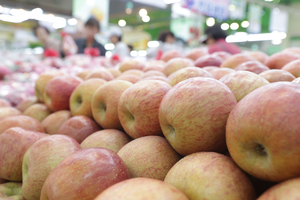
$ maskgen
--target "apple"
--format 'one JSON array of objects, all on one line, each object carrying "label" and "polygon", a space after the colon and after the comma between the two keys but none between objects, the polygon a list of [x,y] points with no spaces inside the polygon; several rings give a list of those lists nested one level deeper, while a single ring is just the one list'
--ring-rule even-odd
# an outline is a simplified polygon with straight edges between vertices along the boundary
[{"label": "apple", "polygon": [[220,68],[213,70],[209,70],[209,72],[214,78],[218,80],[225,76],[226,75],[234,72],[236,71],[230,68]]},{"label": "apple", "polygon": [[16,127],[8,129],[0,135],[0,155],[1,159],[0,164],[0,178],[11,181],[22,182],[22,165],[23,157],[28,148],[34,143],[40,139],[46,137],[47,135],[43,133],[35,132],[31,131],[27,131],[21,128]]},{"label": "apple", "polygon": [[298,159],[300,153],[299,144],[300,146],[299,134],[300,124],[298,100],[300,97],[300,85],[295,83],[283,82],[279,82],[263,86],[255,90],[242,99],[231,112],[227,122],[226,131],[226,140],[228,149],[233,160],[247,173],[259,179],[274,182],[279,182],[291,178],[299,176],[300,159]]},{"label": "apple", "polygon": [[70,98],[70,110],[73,116],[80,115],[84,115],[91,118],[93,117],[92,112],[91,104],[92,98],[96,90],[101,86],[107,82],[107,81],[100,79],[96,78],[92,78],[85,81],[77,86],[72,93],[71,97]]},{"label": "apple", "polygon": [[141,70],[135,69],[131,69],[129,70],[128,70],[122,73],[122,75],[130,74],[133,75],[140,77],[145,73]]},{"label": "apple", "polygon": [[272,55],[268,58],[266,62],[266,66],[267,66],[271,69],[280,69],[284,66],[290,62],[295,60],[300,59],[300,55],[295,53],[287,52],[281,51],[283,52],[276,53]]},{"label": "apple", "polygon": [[126,75],[121,75],[114,80],[121,80],[130,82],[134,84],[140,80],[141,78],[135,75],[129,74],[124,74]]},{"label": "apple", "polygon": [[109,149],[117,153],[121,148],[129,142],[131,141],[131,138],[126,134],[121,131],[114,129],[106,129],[94,133],[89,136],[80,144],[83,149],[86,148],[93,148],[100,147]]},{"label": "apple", "polygon": [[239,72],[234,72],[227,75],[221,78],[220,81],[221,82],[228,86],[235,96],[237,101],[238,102],[242,99],[248,94],[255,90],[256,89],[270,83],[267,80],[260,76],[254,73],[246,71],[237,71]]},{"label": "apple", "polygon": [[80,78],[69,75],[64,75],[66,76],[59,76],[55,78],[54,77],[51,81],[50,80],[46,86],[44,93],[44,101],[47,106],[51,111],[68,110],[69,110],[69,100],[71,95],[74,90],[82,81]]},{"label": "apple", "polygon": [[152,70],[150,70],[146,72],[141,76],[141,80],[142,79],[153,76],[159,76],[166,77],[166,76],[163,72]]},{"label": "apple", "polygon": [[117,183],[130,178],[129,172],[121,158],[114,152],[108,149],[102,148],[91,148],[89,149],[83,149],[71,155],[58,164],[50,174],[44,184],[41,194],[41,200],[63,200],[94,199],[103,191],[109,187]]},{"label": "apple", "polygon": [[187,156],[182,159],[171,168],[164,181],[174,186],[185,194],[190,200],[205,199],[240,200],[255,200],[256,197],[254,189],[250,181],[246,175],[231,159],[224,155],[213,152],[199,152]]},{"label": "apple", "polygon": [[239,71],[248,71],[258,74],[262,73],[262,72],[270,70],[267,66],[258,61],[249,61],[245,62],[239,65],[235,68],[234,69],[234,70]]},{"label": "apple", "polygon": [[210,73],[212,71],[216,69],[221,69],[219,67],[213,66],[206,66],[208,67],[204,67],[201,69],[205,70]]},{"label": "apple", "polygon": [[165,64],[165,62],[162,63],[152,64],[145,65],[147,66],[142,70],[145,72],[155,70],[153,71],[158,71],[163,72]]},{"label": "apple", "polygon": [[21,115],[19,116],[13,116],[0,121],[0,134],[1,134],[8,129],[14,127],[19,127],[24,129],[24,130],[40,132],[44,132],[43,127],[39,121],[33,118],[27,116],[23,116]]},{"label": "apple", "polygon": [[192,49],[190,52],[187,53],[185,57],[190,59],[194,61],[203,56],[207,55],[207,51],[206,53],[203,49],[197,48]]},{"label": "apple", "polygon": [[100,78],[105,80],[106,81],[110,81],[114,79],[114,76],[108,71],[104,68],[97,68],[97,69],[92,71],[91,73],[87,75],[85,80],[87,80],[93,78]]},{"label": "apple", "polygon": [[23,200],[22,191],[22,183],[18,183],[10,182],[8,183],[0,184],[0,199],[11,200]]},{"label": "apple", "polygon": [[23,114],[17,109],[12,107],[0,107],[0,121],[4,120],[4,119],[14,116],[18,116]]},{"label": "apple", "polygon": [[149,135],[162,135],[162,131],[160,127],[158,116],[159,107],[162,100],[165,95],[171,88],[169,84],[162,81],[152,80],[142,81],[135,84],[130,87],[124,92],[120,98],[118,108],[118,115],[122,126],[127,134],[133,138],[137,138]]},{"label": "apple", "polygon": [[188,200],[188,198],[179,190],[173,186],[162,181],[148,178],[135,178],[126,180],[116,184],[110,187],[100,194],[95,200],[121,200],[119,199],[126,200],[182,200]]},{"label": "apple", "polygon": [[285,65],[282,69],[283,70],[290,72],[291,74],[297,78],[300,77],[300,59],[292,61]]},{"label": "apple", "polygon": [[35,104],[38,103],[38,100],[36,96],[30,96],[24,99],[19,103],[17,103],[19,104],[15,107],[23,113],[26,109]]},{"label": "apple", "polygon": [[50,173],[62,160],[81,149],[80,145],[72,138],[67,136],[59,135],[53,135],[41,139],[34,143],[26,152],[23,158],[22,169],[23,182],[22,189],[22,193],[25,199],[28,200],[40,199],[42,187],[47,178]]},{"label": "apple", "polygon": [[147,77],[140,80],[137,82],[152,80],[157,80],[162,81],[168,83],[169,83],[169,79],[165,77],[161,76],[149,76],[151,77]]},{"label": "apple", "polygon": [[210,73],[200,68],[196,67],[186,67],[188,68],[184,68],[173,73],[168,77],[169,81],[169,84],[172,86],[174,86],[180,82],[187,79],[197,77],[207,77],[214,78]]},{"label": "apple", "polygon": [[194,64],[197,67],[202,68],[208,66],[214,66],[218,67],[222,64],[223,60],[221,57],[214,55],[206,55],[204,56],[203,56],[197,59]]},{"label": "apple", "polygon": [[211,53],[213,54],[211,55],[217,56],[223,59],[223,61],[224,61],[231,57],[233,55],[227,52],[221,51],[218,52]]},{"label": "apple", "polygon": [[102,127],[106,129],[117,129],[122,130],[122,126],[119,119],[118,114],[118,106],[119,100],[121,96],[129,87],[133,85],[133,84],[127,81],[119,80],[115,80],[107,83],[98,88],[95,93],[92,99],[91,104],[93,117],[98,124]]},{"label": "apple", "polygon": [[84,70],[76,75],[78,77],[82,79],[82,80],[86,80],[86,78],[91,72],[92,74],[92,70],[88,69],[86,70]]},{"label": "apple", "polygon": [[249,52],[247,53],[258,61],[263,64],[265,64],[269,57],[266,53],[259,51],[252,51],[254,52]]},{"label": "apple", "polygon": [[300,48],[298,47],[288,47],[290,48],[286,48],[286,49],[282,51],[287,52],[295,53],[300,55]]},{"label": "apple", "polygon": [[177,50],[170,50],[168,51],[163,53],[161,57],[161,60],[165,62],[167,62],[174,58],[181,58],[182,56],[182,54]]},{"label": "apple", "polygon": [[163,71],[166,76],[168,76],[174,72],[186,67],[194,66],[194,65],[193,61],[187,58],[174,58],[170,60],[169,60],[166,64],[164,68],[164,71]]},{"label": "apple", "polygon": [[244,53],[241,53],[233,55],[222,63],[220,67],[223,68],[229,68],[233,69],[239,65],[245,62],[249,61],[253,61],[257,60],[248,54]]},{"label": "apple", "polygon": [[96,132],[100,130],[99,126],[91,119],[89,117],[83,116],[74,116],[69,119],[63,124],[61,126],[57,132],[57,134],[62,135],[66,135],[73,138],[79,143],[80,143],[87,137],[93,133]]},{"label": "apple", "polygon": [[160,105],[159,112],[159,121],[164,135],[175,150],[182,155],[187,155],[201,151],[216,151],[221,152],[226,149],[225,132],[226,122],[230,112],[237,103],[234,95],[226,85],[216,80],[211,78],[198,77],[185,80],[173,87],[164,97]]},{"label": "apple", "polygon": [[11,103],[5,99],[1,98],[0,99],[0,107],[11,107]]},{"label": "apple", "polygon": [[259,74],[259,75],[269,81],[270,83],[282,81],[289,81],[289,82],[293,81],[296,77],[293,76],[290,72],[283,70],[276,69],[272,69],[267,71],[266,71]]},{"label": "apple", "polygon": [[158,136],[146,136],[134,140],[125,145],[118,153],[118,154],[122,159],[125,163],[129,171],[132,178],[139,177],[154,178],[152,179],[164,180],[165,176],[175,163],[179,161],[181,157],[171,146],[165,138]]},{"label": "apple", "polygon": [[295,179],[291,179],[278,184],[274,186],[268,190],[257,199],[260,200],[284,200],[288,199],[292,200],[296,200],[300,198],[299,188],[300,186],[300,178],[293,178]]},{"label": "apple", "polygon": [[297,78],[292,81],[294,83],[298,83],[299,85],[300,81],[300,77]]},{"label": "apple", "polygon": [[58,111],[53,113],[48,116],[42,121],[42,125],[44,129],[45,133],[49,134],[50,135],[57,134],[57,133],[59,129],[67,120],[71,118],[71,112],[66,110],[61,110],[63,111]]},{"label": "apple", "polygon": [[107,72],[108,70],[114,77],[115,78],[116,78],[122,74],[122,73],[119,69],[113,68],[107,68]]},{"label": "apple", "polygon": [[35,104],[26,109],[23,114],[30,117],[34,118],[41,122],[48,116],[52,113],[51,112],[47,107],[45,104],[38,103],[40,104]]},{"label": "apple", "polygon": [[119,69],[122,72],[133,69],[143,70],[143,69],[145,66],[146,65],[142,62],[138,60],[132,59],[124,61],[120,64]]}]

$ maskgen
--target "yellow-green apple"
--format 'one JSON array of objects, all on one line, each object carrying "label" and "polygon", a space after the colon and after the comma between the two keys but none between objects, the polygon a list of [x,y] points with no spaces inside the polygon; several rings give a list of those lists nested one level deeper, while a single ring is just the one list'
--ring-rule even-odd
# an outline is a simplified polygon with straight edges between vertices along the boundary
[{"label": "yellow-green apple", "polygon": [[93,95],[98,88],[107,82],[105,80],[97,78],[93,78],[85,81],[76,87],[72,94],[70,98],[70,110],[73,116],[80,115],[84,115],[91,118],[93,117],[92,112],[91,104]]},{"label": "yellow-green apple", "polygon": [[18,116],[23,114],[17,109],[12,107],[0,107],[0,121],[4,120],[4,119],[14,116]]},{"label": "yellow-green apple", "polygon": [[18,183],[10,182],[8,183],[0,184],[0,199],[5,200],[23,200],[22,191],[22,183]]},{"label": "yellow-green apple", "polygon": [[123,73],[119,70],[114,68],[107,68],[107,72],[108,70],[114,77],[115,78],[116,78],[122,74]]},{"label": "yellow-green apple", "polygon": [[298,83],[299,85],[300,81],[300,77],[297,78],[292,81],[294,83]]},{"label": "yellow-green apple", "polygon": [[258,61],[262,63],[263,64],[265,64],[269,57],[266,53],[259,51],[252,51],[254,52],[249,52],[247,53]]},{"label": "yellow-green apple", "polygon": [[233,93],[234,94],[237,101],[238,102],[248,94],[256,89],[270,83],[267,80],[260,76],[254,73],[246,71],[237,71],[239,72],[234,72],[227,75],[221,78],[219,81],[223,83],[229,87],[229,88]]},{"label": "yellow-green apple", "polygon": [[269,81],[270,83],[282,81],[288,81],[290,82],[297,78],[294,76],[289,72],[284,70],[276,69],[272,69],[267,71],[266,71],[259,74],[259,75]]},{"label": "yellow-green apple", "polygon": [[[38,101],[43,102],[44,102],[44,98],[43,96],[47,83],[55,77],[58,76],[63,75],[64,73],[60,71],[49,71],[51,72],[46,72],[40,75],[35,84],[35,94],[38,99]],[[25,107],[24,111],[26,109]]]},{"label": "yellow-green apple", "polygon": [[233,162],[231,158],[221,154],[213,152],[199,152],[187,156],[182,159],[171,168],[164,181],[174,186],[181,191],[191,200],[206,199],[239,200],[255,200],[256,197],[254,189],[250,181],[244,172]]},{"label": "yellow-green apple", "polygon": [[176,151],[182,155],[189,155],[189,154],[201,151],[216,151],[221,152],[226,150],[225,133],[226,122],[230,112],[237,103],[234,95],[226,85],[216,80],[211,78],[198,77],[185,80],[173,87],[165,96],[160,104],[159,113],[159,121],[164,135]]},{"label": "yellow-green apple", "polygon": [[126,75],[121,75],[114,80],[119,80],[128,81],[134,84],[140,80],[141,80],[141,78],[135,75],[129,74],[124,74]]},{"label": "yellow-green apple", "polygon": [[114,76],[108,71],[104,68],[100,68],[98,69],[97,69],[93,71],[89,74],[86,76],[86,80],[93,78],[99,78],[103,79],[107,81],[110,81],[114,79]]},{"label": "yellow-green apple", "polygon": [[131,86],[133,85],[133,84],[127,81],[119,80],[113,80],[103,85],[97,89],[93,96],[91,105],[93,117],[98,124],[105,129],[115,129],[122,130],[122,126],[119,119],[118,114],[118,106],[119,100],[121,96],[124,92],[126,90]]},{"label": "yellow-green apple", "polygon": [[129,142],[131,141],[131,139],[128,135],[121,131],[114,129],[106,129],[94,133],[89,136],[80,144],[83,149],[88,148],[93,148],[100,147],[109,149],[117,153],[121,148]]},{"label": "yellow-green apple", "polygon": [[166,77],[166,76],[163,72],[154,70],[150,70],[146,72],[141,76],[141,80],[142,79],[153,76],[159,76]]},{"label": "yellow-green apple", "polygon": [[125,145],[118,153],[118,154],[122,159],[125,163],[129,171],[132,178],[137,177],[143,177],[156,179],[160,180],[164,180],[165,176],[175,163],[179,161],[181,157],[171,146],[165,138],[158,136],[146,136],[134,140]]},{"label": "yellow-green apple", "polygon": [[79,84],[83,82],[80,78],[74,76],[68,75],[64,75],[66,76],[59,76],[55,78],[54,77],[51,81],[50,80],[46,86],[44,93],[44,101],[48,108],[53,112],[61,110],[69,110],[69,100],[71,95],[74,90]]},{"label": "yellow-green apple", "polygon": [[217,56],[221,58],[222,58],[223,62],[224,61],[231,57],[233,55],[227,52],[221,51],[220,52],[216,52],[212,53],[212,55]]},{"label": "yellow-green apple", "polygon": [[257,178],[268,181],[277,182],[283,181],[287,179],[300,176],[300,151],[299,147],[300,143],[299,136],[300,138],[300,119],[298,116],[300,112],[300,108],[298,105],[298,100],[300,97],[300,85],[296,83],[282,82],[268,84],[255,90],[242,99],[231,112],[227,122],[226,131],[226,140],[228,149],[233,160],[247,173]]},{"label": "yellow-green apple", "polygon": [[158,71],[163,72],[164,67],[165,63],[163,62],[164,63],[159,63],[145,65],[147,66],[142,70],[145,72],[155,70],[153,71]]},{"label": "yellow-green apple", "polygon": [[122,75],[129,74],[134,75],[140,77],[145,73],[141,70],[135,69],[131,69],[129,70],[128,70],[122,73]]},{"label": "yellow-green apple", "polygon": [[162,100],[165,95],[171,88],[169,84],[162,81],[152,80],[147,81],[142,81],[135,84],[130,87],[124,92],[120,98],[118,108],[118,115],[122,126],[127,134],[133,138],[137,138],[149,135],[162,135],[162,131],[160,127],[158,116],[159,107]]},{"label": "yellow-green apple", "polygon": [[295,60],[300,59],[300,55],[295,53],[290,52],[286,52],[282,51],[283,52],[279,52],[272,55],[268,58],[265,64],[271,69],[280,69],[284,66],[290,62]]},{"label": "yellow-green apple", "polygon": [[188,200],[188,198],[179,190],[173,186],[162,181],[148,178],[134,178],[132,179],[126,180],[118,183],[110,187],[101,193],[95,200],[133,200]]},{"label": "yellow-green apple", "polygon": [[83,116],[76,116],[72,117],[63,124],[61,126],[57,132],[57,134],[62,135],[66,135],[73,138],[79,143],[80,143],[87,137],[93,133],[96,132],[100,130],[99,126],[91,119],[88,117],[81,115]]},{"label": "yellow-green apple", "polygon": [[132,59],[124,61],[120,64],[119,69],[122,72],[133,69],[143,70],[143,69],[145,66],[146,65],[142,62],[138,60],[134,59]]},{"label": "yellow-green apple", "polygon": [[147,77],[140,80],[138,82],[150,80],[157,80],[162,81],[168,83],[169,83],[169,79],[165,77],[161,76],[149,76],[151,77]]},{"label": "yellow-green apple", "polygon": [[235,70],[234,69],[226,68],[217,68],[219,69],[209,70],[209,72],[214,78],[218,80],[222,78],[224,76],[233,72],[235,72]]},{"label": "yellow-green apple", "polygon": [[41,196],[41,200],[74,200],[85,199],[87,200],[96,198],[102,191],[115,184],[130,178],[128,170],[121,158],[113,151],[103,148],[90,148],[88,149],[83,149],[71,155],[58,164],[48,177],[42,189]]},{"label": "yellow-green apple", "polygon": [[16,128],[11,128],[7,130],[0,135],[0,158],[1,156],[0,165],[0,178],[11,181],[22,182],[22,165],[23,157],[28,148],[34,143],[40,139],[46,137],[47,135],[43,133],[35,132],[31,131],[27,131],[21,128],[15,127]]},{"label": "yellow-green apple", "polygon": [[207,55],[208,53],[204,50],[199,48],[195,48],[193,49],[187,53],[185,57],[190,59],[194,61],[201,57]]},{"label": "yellow-green apple", "polygon": [[289,72],[297,78],[300,77],[300,59],[292,61],[291,62],[285,65],[282,69],[283,70],[287,71]]},{"label": "yellow-green apple", "polygon": [[295,179],[291,179],[278,184],[274,186],[268,190],[257,199],[259,200],[295,200],[300,199],[300,194],[299,190],[300,184],[300,178],[293,178]]},{"label": "yellow-green apple", "polygon": [[174,58],[170,60],[169,60],[165,65],[163,72],[166,76],[168,76],[174,72],[186,67],[194,66],[194,62],[190,59],[186,58]]},{"label": "yellow-green apple", "polygon": [[92,74],[92,70],[88,69],[87,70],[83,70],[83,71],[75,75],[78,77],[82,79],[82,80],[86,80],[86,78],[91,72]]},{"label": "yellow-green apple", "polygon": [[253,61],[257,60],[248,54],[244,53],[240,53],[238,54],[232,55],[231,57],[224,61],[223,62],[220,67],[223,68],[229,68],[233,69],[239,65],[245,62],[249,61]]},{"label": "yellow-green apple", "polygon": [[201,68],[209,66],[214,66],[218,67],[222,64],[223,60],[221,57],[215,55],[209,54],[211,55],[206,55],[199,58],[195,61],[194,65],[197,67]]},{"label": "yellow-green apple", "polygon": [[22,169],[23,182],[22,189],[22,194],[26,200],[39,200],[41,195],[41,191],[44,183],[46,179],[50,173],[62,160],[81,149],[80,145],[74,139],[67,136],[59,135],[53,135],[41,139],[34,143],[26,152],[23,158]]},{"label": "yellow-green apple", "polygon": [[42,121],[42,125],[44,129],[45,133],[52,135],[57,133],[59,129],[62,125],[64,123],[69,119],[72,117],[71,112],[67,110],[61,110],[63,111],[58,111],[51,114]]},{"label": "yellow-green apple", "polygon": [[295,53],[300,55],[300,48],[298,47],[288,47],[290,48],[286,48],[286,49],[282,51],[286,52],[290,52]]},{"label": "yellow-green apple", "polygon": [[172,59],[174,58],[178,58],[183,57],[181,53],[179,51],[175,50],[170,50],[168,51],[163,53],[161,57],[161,60],[165,62],[167,62]]},{"label": "yellow-green apple", "polygon": [[0,107],[11,107],[11,103],[5,99],[1,98],[0,99]]},{"label": "yellow-green apple", "polygon": [[41,122],[48,116],[52,113],[51,112],[45,104],[39,103],[37,104],[35,104],[26,109],[23,114],[30,117],[34,118]]},{"label": "yellow-green apple", "polygon": [[188,68],[184,68],[173,73],[168,77],[169,81],[169,84],[172,86],[174,86],[180,82],[187,79],[197,77],[207,77],[214,78],[210,73],[200,68],[196,67],[186,67]]},{"label": "yellow-green apple", "polygon": [[258,61],[249,61],[245,62],[239,65],[235,68],[234,69],[234,70],[239,71],[248,71],[258,74],[262,73],[262,72],[270,70],[267,66]]},{"label": "yellow-green apple", "polygon": [[24,99],[18,104],[16,108],[22,112],[23,113],[26,109],[35,104],[38,103],[38,100],[36,96],[32,96],[28,97]]},{"label": "yellow-green apple", "polygon": [[19,116],[15,116],[7,118],[1,121],[0,122],[0,134],[1,134],[8,129],[14,127],[19,127],[24,129],[24,130],[40,132],[44,132],[44,131],[43,127],[39,121],[33,118],[26,116],[21,115]]}]

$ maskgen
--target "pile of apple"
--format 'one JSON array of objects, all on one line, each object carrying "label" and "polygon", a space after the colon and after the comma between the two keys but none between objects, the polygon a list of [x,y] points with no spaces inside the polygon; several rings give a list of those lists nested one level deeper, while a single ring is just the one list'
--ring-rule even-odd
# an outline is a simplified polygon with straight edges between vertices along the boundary
[{"label": "pile of apple", "polygon": [[86,69],[74,76],[71,72],[59,69],[46,72],[40,75],[35,84],[35,97],[27,98],[14,108],[4,99],[0,99],[0,199],[51,200],[198,200],[206,199],[227,200],[295,200],[300,198],[300,77],[300,48],[290,48],[269,57],[261,52],[250,52],[233,55],[223,52],[208,54],[200,49],[194,49],[183,57],[179,52],[171,51],[164,54],[161,60],[143,62],[133,59],[122,62],[119,66],[111,68],[99,67],[95,69]]}]

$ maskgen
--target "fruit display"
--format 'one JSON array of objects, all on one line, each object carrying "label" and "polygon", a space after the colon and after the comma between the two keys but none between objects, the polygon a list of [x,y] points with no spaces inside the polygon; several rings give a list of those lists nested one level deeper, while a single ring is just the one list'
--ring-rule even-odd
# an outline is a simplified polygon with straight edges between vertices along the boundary
[{"label": "fruit display", "polygon": [[218,52],[211,54],[201,48],[197,48],[183,54],[174,49],[164,53],[156,60],[142,60],[138,58],[125,59],[115,66],[104,57],[93,57],[86,55],[74,55],[63,58],[50,58],[19,61],[9,65],[0,64],[0,199],[45,200],[183,200],[221,199],[227,200],[269,200],[274,199],[295,200],[300,197],[299,183],[300,173],[300,109],[299,105],[300,93],[300,48],[289,48],[270,56],[260,51],[246,52],[233,55],[226,52]]}]

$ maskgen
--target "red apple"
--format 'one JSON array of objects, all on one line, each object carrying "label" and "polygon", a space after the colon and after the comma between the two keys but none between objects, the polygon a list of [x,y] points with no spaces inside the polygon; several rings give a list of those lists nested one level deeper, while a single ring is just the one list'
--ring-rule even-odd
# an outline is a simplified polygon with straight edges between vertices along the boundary
[{"label": "red apple", "polygon": [[287,52],[295,53],[300,55],[300,48],[298,47],[288,47],[290,48],[286,48],[286,49],[282,51]]},{"label": "red apple", "polygon": [[300,59],[292,61],[285,65],[282,69],[283,70],[290,72],[291,74],[297,78],[300,77]]},{"label": "red apple", "polygon": [[179,51],[175,50],[170,50],[168,51],[163,53],[161,57],[161,60],[165,62],[167,62],[172,59],[174,58],[178,58],[182,57],[182,55]]},{"label": "red apple", "polygon": [[41,194],[41,200],[66,200],[93,199],[103,191],[109,187],[117,183],[130,178],[129,172],[121,158],[114,152],[108,149],[102,148],[92,148],[81,150],[71,155],[58,164],[50,174],[44,184]]},{"label": "red apple", "polygon": [[141,70],[135,69],[131,69],[129,70],[128,70],[122,73],[122,75],[130,74],[133,75],[140,77],[145,73]]},{"label": "red apple", "polygon": [[235,68],[233,68],[237,71],[248,71],[258,74],[262,73],[262,72],[270,70],[267,66],[258,61],[248,61],[246,62],[245,62],[239,65]]},{"label": "red apple", "polygon": [[22,165],[23,157],[28,148],[34,143],[40,139],[46,137],[46,134],[37,132],[29,131],[16,127],[17,128],[11,128],[0,134],[0,155],[1,159],[0,164],[0,178],[11,181],[22,182]]},{"label": "red apple", "polygon": [[114,80],[121,80],[130,82],[134,84],[140,80],[141,78],[135,75],[129,74],[124,74],[126,75],[121,75]]},{"label": "red apple", "polygon": [[289,81],[289,82],[293,81],[296,77],[294,77],[291,73],[284,70],[273,69],[271,70],[270,70],[263,72],[259,74],[261,76],[270,82],[270,83],[282,81]]},{"label": "red apple", "polygon": [[141,80],[142,79],[153,76],[159,76],[166,77],[166,76],[163,72],[152,70],[146,72],[141,76]]},{"label": "red apple", "polygon": [[51,114],[42,121],[42,125],[44,129],[45,133],[52,135],[57,133],[59,129],[67,120],[71,118],[71,112],[66,110],[61,110],[63,111],[58,111],[54,113]]},{"label": "red apple", "polygon": [[146,136],[134,140],[125,145],[118,153],[118,154],[122,159],[125,163],[129,171],[132,178],[139,177],[154,178],[152,179],[164,180],[165,176],[175,163],[179,161],[181,157],[171,146],[165,138],[158,136]]},{"label": "red apple", "polygon": [[298,83],[299,85],[300,81],[300,77],[297,78],[292,81],[294,83]]},{"label": "red apple", "polygon": [[218,80],[225,76],[225,75],[235,72],[235,70],[228,68],[220,68],[213,70],[209,70],[209,72],[214,78]]},{"label": "red apple", "polygon": [[119,70],[114,68],[107,68],[107,72],[108,70],[114,77],[115,78],[116,78],[122,74],[123,73]]},{"label": "red apple", "polygon": [[152,80],[147,81],[142,81],[133,85],[126,90],[120,98],[118,108],[118,113],[119,119],[126,133],[133,138],[143,137],[149,135],[162,135],[158,117],[158,112],[160,104],[165,94],[171,89],[170,85],[162,81]]},{"label": "red apple", "polygon": [[17,109],[12,107],[0,107],[0,121],[4,120],[4,119],[14,116],[18,116],[23,114]]},{"label": "red apple", "polygon": [[263,180],[276,182],[283,181],[290,178],[296,177],[300,175],[299,166],[300,168],[300,151],[299,147],[300,143],[299,136],[300,138],[300,118],[298,117],[300,110],[298,103],[300,96],[300,85],[295,83],[283,82],[279,82],[266,85],[255,90],[242,99],[232,111],[229,116],[226,128],[226,136],[227,146],[231,156],[236,163],[246,172],[253,176]]},{"label": "red apple", "polygon": [[182,200],[189,200],[181,191],[177,189],[173,186],[162,181],[146,178],[135,178],[133,179],[125,180],[110,187],[100,194],[95,200],[121,200],[119,199],[126,200]]},{"label": "red apple", "polygon": [[217,52],[216,52],[211,55],[217,56],[223,59],[223,61],[224,61],[231,57],[233,55],[227,52],[221,51]]},{"label": "red apple", "polygon": [[249,52],[247,53],[258,61],[263,64],[265,64],[269,57],[266,53],[259,51],[252,51],[254,52]]},{"label": "red apple", "polygon": [[231,159],[224,155],[212,152],[200,152],[185,157],[175,164],[168,173],[164,181],[174,186],[181,191],[191,200],[197,199],[240,200],[255,200],[256,197],[254,189],[250,181],[246,175]]},{"label": "red apple", "polygon": [[115,80],[107,83],[98,88],[94,95],[91,103],[92,107],[93,116],[96,122],[102,127],[106,129],[117,129],[122,130],[122,126],[119,119],[118,114],[118,106],[119,100],[121,96],[124,92],[126,90],[131,86],[133,85],[133,84],[127,81],[119,80]]},{"label": "red apple", "polygon": [[44,132],[43,127],[39,121],[33,118],[26,116],[12,116],[14,117],[10,117],[1,121],[0,122],[0,134],[1,134],[8,129],[14,127],[19,127],[24,129],[24,130],[40,132]]},{"label": "red apple", "polygon": [[270,69],[280,69],[284,66],[290,62],[295,60],[300,59],[300,55],[295,53],[287,52],[283,52],[285,51],[277,53],[276,53],[272,55],[267,59],[266,64]]},{"label": "red apple", "polygon": [[226,149],[225,134],[226,121],[231,111],[237,102],[234,95],[226,85],[214,79],[210,78],[197,77],[188,79],[176,85],[166,94],[161,103],[159,111],[159,120],[163,133],[174,149],[182,155],[189,155],[189,154],[201,151],[216,151],[221,152]]},{"label": "red apple", "polygon": [[189,52],[187,53],[185,57],[190,59],[194,61],[203,56],[207,55],[207,51],[206,53],[203,49],[198,48],[194,48],[196,49],[193,49]]},{"label": "red apple", "polygon": [[221,69],[219,67],[213,66],[206,66],[208,67],[204,67],[201,69],[205,70],[210,73],[212,71],[216,69]]},{"label": "red apple", "polygon": [[147,77],[140,80],[137,82],[152,80],[157,80],[162,81],[168,83],[169,81],[169,79],[165,77],[161,76],[149,76],[151,77]]},{"label": "red apple", "polygon": [[203,56],[197,59],[194,64],[196,65],[194,66],[201,68],[209,66],[214,66],[218,67],[222,64],[223,60],[221,57],[214,55],[207,55]]},{"label": "red apple", "polygon": [[11,107],[11,103],[5,99],[1,98],[0,99],[0,107]]},{"label": "red apple", "polygon": [[86,78],[91,72],[92,74],[92,70],[85,70],[81,72],[76,75],[78,77],[82,79],[82,80],[86,80]]},{"label": "red apple", "polygon": [[129,59],[131,60],[124,61],[120,64],[119,69],[122,72],[133,69],[143,70],[143,69],[145,66],[145,64],[138,60],[133,59]]},{"label": "red apple", "polygon": [[23,113],[26,109],[35,104],[38,103],[38,100],[36,96],[31,96],[29,97],[24,99],[18,104],[16,108],[22,112]]},{"label": "red apple", "polygon": [[85,80],[91,79],[94,78],[100,78],[105,80],[106,81],[110,81],[114,79],[114,76],[108,71],[104,68],[99,68],[95,70],[94,70],[89,74],[86,76]]},{"label": "red apple", "polygon": [[239,65],[245,62],[249,61],[253,61],[257,60],[255,59],[251,56],[248,54],[244,53],[241,53],[233,55],[222,63],[220,67],[223,68],[229,68],[233,69]]},{"label": "red apple", "polygon": [[54,77],[51,81],[50,80],[46,86],[44,94],[44,101],[47,106],[51,111],[68,110],[69,110],[69,100],[71,95],[74,90],[82,81],[80,78],[68,75],[64,75],[66,76],[59,76],[55,78]]},{"label": "red apple", "polygon": [[164,68],[164,71],[163,71],[166,76],[168,76],[174,72],[186,67],[194,66],[194,64],[192,60],[185,58],[174,58],[170,60],[166,63],[166,64]]},{"label": "red apple", "polygon": [[22,191],[22,183],[18,183],[10,182],[9,183],[5,183],[0,185],[0,199],[5,200],[23,200]]},{"label": "red apple", "polygon": [[45,104],[35,104],[31,106],[25,110],[23,114],[25,115],[36,119],[40,122],[42,122],[45,118],[51,114],[51,112],[47,107]]},{"label": "red apple", "polygon": [[163,72],[165,64],[165,62],[157,64],[150,64],[146,65],[146,67],[142,70],[145,72],[154,70],[157,71]]}]

